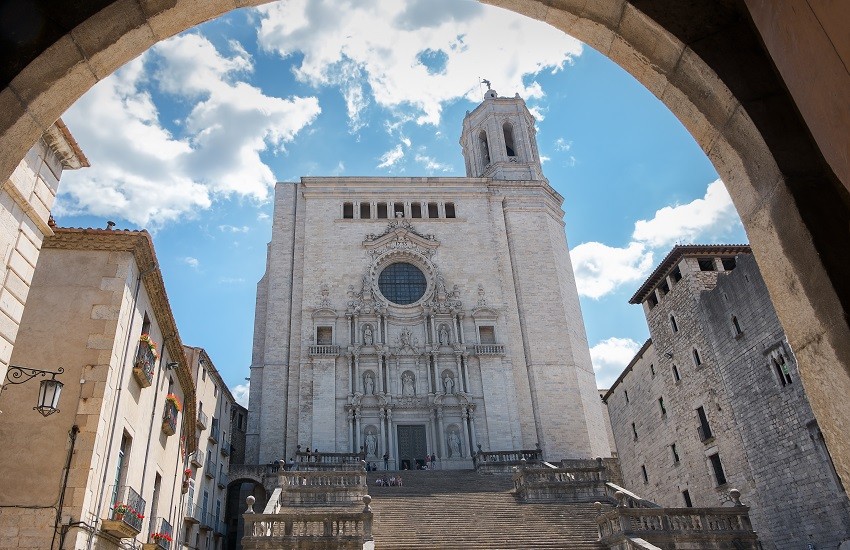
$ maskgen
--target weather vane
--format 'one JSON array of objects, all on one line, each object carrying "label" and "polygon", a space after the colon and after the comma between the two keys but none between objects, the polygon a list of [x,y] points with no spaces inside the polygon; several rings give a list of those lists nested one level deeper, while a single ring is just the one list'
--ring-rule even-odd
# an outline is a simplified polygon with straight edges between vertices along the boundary
[{"label": "weather vane", "polygon": [[486,85],[488,90],[492,89],[491,88],[491,83],[490,81],[486,79],[482,79],[482,82]]}]

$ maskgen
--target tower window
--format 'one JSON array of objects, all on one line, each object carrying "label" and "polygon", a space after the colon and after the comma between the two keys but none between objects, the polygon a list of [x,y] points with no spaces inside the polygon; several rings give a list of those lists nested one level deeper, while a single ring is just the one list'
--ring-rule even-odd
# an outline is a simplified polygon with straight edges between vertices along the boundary
[{"label": "tower window", "polygon": [[736,268],[736,258],[734,257],[721,258],[722,265],[725,271],[730,271]]},{"label": "tower window", "polygon": [[715,266],[713,258],[698,258],[698,264],[700,271],[715,271]]},{"label": "tower window", "polygon": [[682,279],[681,271],[678,265],[671,271],[671,274],[670,276],[674,284]]},{"label": "tower window", "polygon": [[684,500],[685,506],[689,508],[693,507],[693,504],[688,490],[685,490],[681,492]]},{"label": "tower window", "polygon": [[422,218],[422,208],[420,203],[412,203],[411,206],[411,217],[414,218]]},{"label": "tower window", "polygon": [[625,402],[628,404],[630,402],[629,399],[628,392],[629,391],[625,390],[624,391]]},{"label": "tower window", "polygon": [[635,441],[638,439],[638,435],[636,429],[636,424],[633,422],[631,425],[633,433],[633,437]]},{"label": "tower window", "polygon": [[513,130],[511,124],[505,123],[503,126],[504,140],[505,138],[506,153],[508,157],[516,157],[516,148],[514,142]]},{"label": "tower window", "polygon": [[678,464],[680,462],[680,458],[675,443],[671,444],[671,450],[674,464]]},{"label": "tower window", "polygon": [[649,307],[649,309],[653,309],[658,303],[658,301],[654,291],[649,294],[647,298],[647,302]]},{"label": "tower window", "polygon": [[650,368],[651,376],[654,377],[656,373],[655,374],[654,364],[650,364]]},{"label": "tower window", "polygon": [[343,219],[353,219],[354,215],[353,203],[347,202],[343,204]]},{"label": "tower window", "polygon": [[371,203],[360,203],[360,219],[371,219]]},{"label": "tower window", "polygon": [[666,295],[669,291],[669,286],[666,280],[664,280],[659,284],[658,288],[662,295]]},{"label": "tower window", "polygon": [[674,363],[672,366],[672,370],[675,382],[679,382],[681,380],[678,368]]},{"label": "tower window", "polygon": [[678,326],[675,317],[672,315],[670,315],[670,322],[671,328],[674,333],[678,332]]},{"label": "tower window", "polygon": [[700,406],[696,410],[698,417],[699,422],[698,433],[702,442],[704,442],[713,437],[713,435],[705,411],[704,407]]},{"label": "tower window", "polygon": [[788,366],[783,355],[777,353],[771,360],[776,371],[780,383],[783,387],[792,383],[792,380]]},{"label": "tower window", "polygon": [[643,479],[645,484],[648,484],[648,475],[647,470],[645,465],[641,465],[642,475]]},{"label": "tower window", "polygon": [[702,364],[700,356],[698,350],[694,348],[692,351],[693,359],[695,364],[698,368]]},{"label": "tower window", "polygon": [[662,416],[666,416],[666,409],[664,405],[663,397],[658,398],[658,402]]},{"label": "tower window", "polygon": [[489,152],[489,146],[487,137],[486,133],[483,131],[479,134],[479,138],[482,156],[484,163],[484,167],[490,164],[491,160]]},{"label": "tower window", "polygon": [[388,218],[388,212],[387,203],[377,203],[377,218],[382,219],[384,219]]},{"label": "tower window", "polygon": [[709,456],[709,459],[714,473],[717,486],[721,486],[726,484],[726,479],[722,464],[718,452]]},{"label": "tower window", "polygon": [[732,315],[731,319],[733,327],[735,334],[735,336],[739,336],[743,334],[743,333],[740,326],[736,316]]},{"label": "tower window", "polygon": [[395,218],[399,218],[404,217],[404,204],[400,202],[395,202],[393,208],[393,214]]},{"label": "tower window", "polygon": [[439,214],[438,213],[438,207],[437,203],[431,202],[432,203],[428,203],[427,208],[428,214],[428,218],[438,218]]},{"label": "tower window", "polygon": [[455,207],[454,203],[448,202],[444,204],[445,213],[445,217],[448,218],[455,218],[456,216]]}]

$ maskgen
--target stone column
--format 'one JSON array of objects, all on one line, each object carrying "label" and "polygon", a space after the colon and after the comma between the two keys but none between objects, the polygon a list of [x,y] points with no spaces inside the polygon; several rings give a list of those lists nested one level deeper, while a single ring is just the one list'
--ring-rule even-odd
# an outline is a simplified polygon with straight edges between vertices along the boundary
[{"label": "stone column", "polygon": [[429,324],[429,316],[427,311],[423,320],[424,327],[426,339],[426,343],[429,344],[433,343],[433,342],[430,335]]},{"label": "stone column", "polygon": [[469,418],[470,430],[472,441],[473,446],[470,452],[473,457],[476,451],[477,451],[478,445],[475,423],[474,411],[475,409],[474,405],[469,405],[468,408],[469,412],[468,414]]},{"label": "stone column", "polygon": [[[355,392],[358,386],[362,386],[362,381],[360,376],[359,359],[359,354],[354,354],[354,362],[355,376],[355,380],[357,380],[357,384],[355,386]],[[365,393],[365,388],[361,388],[361,393]]]},{"label": "stone column", "polygon": [[359,344],[360,342],[361,337],[360,332],[359,315],[355,313],[354,318],[354,326],[355,330],[354,337],[354,344]]},{"label": "stone column", "polygon": [[359,407],[355,409],[355,419],[356,424],[355,435],[355,452],[359,452],[360,448],[361,428],[361,424],[362,414]]},{"label": "stone column", "polygon": [[440,459],[445,458],[443,448],[445,442],[444,438],[443,421],[443,415],[444,415],[442,406],[438,406],[436,414],[437,414],[438,446],[437,444],[437,454]]},{"label": "stone column", "polygon": [[453,342],[459,342],[459,334],[457,324],[457,319],[455,315],[452,315],[451,321],[450,325],[452,334],[451,338]]},{"label": "stone column", "polygon": [[348,323],[348,335],[350,342],[351,345],[354,345],[354,340],[352,337],[353,332],[352,327],[352,316],[350,315],[346,315],[346,316]]},{"label": "stone column", "polygon": [[[427,432],[430,439],[429,444],[430,453],[436,455],[437,451],[436,450],[437,446],[436,442],[437,438],[436,429],[436,413],[433,408],[429,410],[429,428]],[[436,468],[436,465],[431,466]]]},{"label": "stone column", "polygon": [[382,370],[382,360],[381,362],[382,355],[378,353],[377,358],[377,364],[376,375],[378,379],[376,383],[376,389],[377,387],[376,393],[385,392],[383,381]]},{"label": "stone column", "polygon": [[355,430],[355,418],[352,410],[348,410],[348,420],[350,436],[350,447],[353,453],[356,451]]},{"label": "stone column", "polygon": [[434,316],[430,315],[431,340],[432,344],[434,343],[438,343],[438,341],[434,339],[438,336],[437,335],[435,327]]},{"label": "stone column", "polygon": [[462,369],[464,377],[463,381],[464,385],[464,392],[469,392],[469,373],[468,364],[469,354],[464,353],[461,358]]},{"label": "stone column", "polygon": [[460,338],[459,342],[465,344],[465,336],[463,328],[463,317],[464,317],[463,313],[459,313],[458,316],[457,320],[459,329]]},{"label": "stone column", "polygon": [[355,385],[356,373],[355,362],[354,355],[352,354],[347,357],[348,361],[350,377],[350,394],[353,395],[356,389]]},{"label": "stone column", "polygon": [[434,388],[432,381],[431,362],[431,355],[429,354],[426,359],[427,384],[427,389],[426,393],[432,393]]},{"label": "stone column", "polygon": [[378,454],[381,458],[388,448],[386,440],[385,427],[386,413],[386,409],[382,407],[379,410],[379,418],[380,440],[380,445]]},{"label": "stone column", "polygon": [[395,435],[392,419],[392,411],[391,407],[386,409],[387,421],[388,437],[390,457],[395,463],[397,461],[396,450],[394,442],[394,433]]},{"label": "stone column", "polygon": [[461,363],[461,352],[456,352],[454,356],[455,358],[457,376],[456,381],[455,387],[455,391],[459,391],[459,386],[462,382]]}]

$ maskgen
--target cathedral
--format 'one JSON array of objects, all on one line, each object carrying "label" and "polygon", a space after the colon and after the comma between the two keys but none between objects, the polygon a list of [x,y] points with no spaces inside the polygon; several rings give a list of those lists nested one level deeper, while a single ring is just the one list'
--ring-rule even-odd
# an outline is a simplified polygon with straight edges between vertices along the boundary
[{"label": "cathedral", "polygon": [[468,177],[308,177],[276,185],[272,238],[268,246],[266,270],[257,288],[246,462],[260,464],[292,457],[299,448],[327,453],[365,452],[368,461],[393,469],[414,468],[432,454],[442,469],[470,469],[475,452],[540,449],[546,461],[611,455],[592,366],[564,229],[562,199],[543,176],[532,117],[521,97],[501,97],[489,89],[480,105],[465,115],[460,142]]}]

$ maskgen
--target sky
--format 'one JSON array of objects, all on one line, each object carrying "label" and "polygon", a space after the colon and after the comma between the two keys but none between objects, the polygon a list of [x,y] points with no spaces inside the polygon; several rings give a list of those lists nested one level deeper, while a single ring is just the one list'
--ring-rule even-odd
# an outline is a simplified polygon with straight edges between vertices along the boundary
[{"label": "sky", "polygon": [[603,389],[612,383],[649,335],[641,307],[627,301],[675,243],[748,242],[726,189],[706,156],[673,114],[635,79],[598,52],[549,25],[470,0],[377,0],[341,3],[337,0],[285,0],[261,7],[237,10],[158,44],[92,88],[62,116],[91,162],[91,168],[64,173],[54,211],[57,224],[68,227],[105,227],[109,219],[119,228],[150,230],[183,343],[205,348],[238,400],[246,404],[256,285],[264,272],[266,247],[271,235],[272,194],[275,181],[296,181],[302,176],[465,176],[459,140],[463,115],[482,101],[485,78],[501,96],[522,95],[535,118],[544,174],[563,197],[567,235],[598,385]]}]

